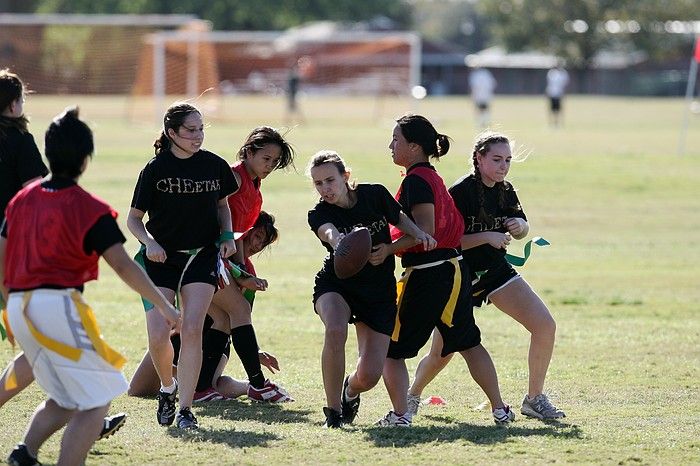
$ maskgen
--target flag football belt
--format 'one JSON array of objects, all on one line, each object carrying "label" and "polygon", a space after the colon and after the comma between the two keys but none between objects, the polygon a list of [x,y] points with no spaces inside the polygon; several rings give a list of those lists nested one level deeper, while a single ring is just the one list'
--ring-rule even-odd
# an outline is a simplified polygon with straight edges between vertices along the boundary
[{"label": "flag football belt", "polygon": [[[108,363],[119,371],[124,366],[126,359],[119,353],[108,345],[102,337],[93,311],[89,305],[83,301],[80,292],[73,290],[70,294],[71,299],[75,306],[83,326],[96,352]],[[27,307],[33,293],[33,291],[25,291],[23,295],[21,308],[27,325],[34,338],[43,346],[57,353],[62,356],[77,362],[81,357],[83,350],[79,348],[76,348],[53,339],[43,334],[36,328],[27,314]]]},{"label": "flag football belt", "polygon": [[[413,270],[419,270],[437,266],[447,262],[453,264],[455,271],[453,279],[453,284],[450,296],[441,314],[441,321],[449,327],[453,326],[452,322],[455,309],[461,287],[461,271],[459,263],[463,256],[458,256],[451,259],[439,261],[407,267],[402,277],[397,283],[397,308],[400,310],[406,284]],[[397,311],[394,330],[391,336],[392,341],[398,341],[401,325],[399,315]]]},{"label": "flag football belt", "polygon": [[1,294],[0,293],[0,310],[1,308],[0,314],[2,315],[2,319],[0,319],[0,339],[4,341],[8,336],[4,326],[10,327],[7,324],[6,304]]},{"label": "flag football belt", "polygon": [[[141,267],[145,272],[145,253],[146,247],[142,243],[139,250],[134,257],[134,261],[141,266]],[[202,247],[185,250],[181,250],[175,251],[186,254],[190,256],[186,264],[185,269],[190,265],[194,258],[203,248]],[[154,308],[154,305],[143,297],[141,297],[142,301],[145,311],[149,311]],[[176,291],[176,305],[179,305],[180,300],[179,297],[180,282]]]},{"label": "flag football belt", "polygon": [[[510,264],[517,267],[522,266],[526,263],[531,254],[532,244],[543,247],[551,244],[545,239],[541,237],[534,237],[526,243],[524,247],[524,252],[523,257],[521,257],[506,253],[505,256],[506,261]],[[476,278],[472,281],[472,285],[476,284],[480,279],[482,275],[486,274],[489,270],[484,270],[475,272]]]},{"label": "flag football belt", "polygon": [[[229,284],[228,278],[222,268],[228,271],[234,279],[242,277],[247,278],[248,276],[253,277],[253,275],[244,270],[242,265],[237,264],[230,260],[219,257],[218,274],[220,278],[220,282],[223,282],[221,288]],[[245,299],[251,304],[252,304],[255,297],[255,291],[247,288],[243,288],[242,293]]]},{"label": "flag football belt", "polygon": [[[81,323],[87,334],[97,354],[117,370],[121,370],[126,362],[125,358],[119,353],[108,345],[102,337],[93,311],[90,306],[83,301],[80,293],[76,290],[72,290],[69,295],[77,310]],[[66,358],[76,362],[80,360],[83,349],[74,347],[53,339],[39,331],[34,325],[27,313],[28,304],[33,294],[33,290],[23,292],[21,310],[29,331],[40,345]],[[11,390],[17,387],[17,382],[12,363],[8,368],[5,384],[5,390]],[[6,310],[2,316],[5,319]]]}]

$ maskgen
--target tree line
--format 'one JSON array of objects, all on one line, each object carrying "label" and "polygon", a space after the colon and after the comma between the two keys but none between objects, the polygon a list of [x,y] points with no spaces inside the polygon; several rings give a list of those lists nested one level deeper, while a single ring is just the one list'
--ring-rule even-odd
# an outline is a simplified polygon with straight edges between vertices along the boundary
[{"label": "tree line", "polygon": [[540,50],[566,58],[571,66],[587,69],[596,51],[603,49],[627,52],[638,50],[645,52],[651,59],[689,57],[694,39],[692,28],[700,29],[700,11],[697,0],[396,0],[221,0],[201,2],[172,0],[0,0],[0,12],[39,13],[147,14],[193,14],[212,23],[215,30],[280,30],[319,20],[354,22],[369,21],[402,29],[416,29],[428,38],[459,44],[463,50],[474,51],[490,45],[502,45],[509,51]]}]

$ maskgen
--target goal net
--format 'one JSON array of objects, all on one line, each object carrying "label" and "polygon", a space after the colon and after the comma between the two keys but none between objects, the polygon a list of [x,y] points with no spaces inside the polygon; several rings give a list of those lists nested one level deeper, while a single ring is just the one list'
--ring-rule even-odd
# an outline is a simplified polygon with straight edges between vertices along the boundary
[{"label": "goal net", "polygon": [[415,33],[352,31],[339,30],[333,23],[318,23],[311,26],[281,32],[167,31],[150,34],[143,49],[134,94],[153,96],[157,106],[161,108],[172,94],[182,94],[194,97],[209,89],[201,99],[207,101],[207,115],[227,118],[217,101],[233,94],[283,94],[287,89],[293,68],[301,81],[299,90],[306,95],[409,95],[412,87],[420,82],[420,39]]},{"label": "goal net", "polygon": [[0,67],[7,67],[19,74],[32,90],[44,94],[116,94],[127,95],[133,91],[145,38],[153,32],[200,23],[193,15],[155,15],[151,16],[121,15],[0,14]]}]

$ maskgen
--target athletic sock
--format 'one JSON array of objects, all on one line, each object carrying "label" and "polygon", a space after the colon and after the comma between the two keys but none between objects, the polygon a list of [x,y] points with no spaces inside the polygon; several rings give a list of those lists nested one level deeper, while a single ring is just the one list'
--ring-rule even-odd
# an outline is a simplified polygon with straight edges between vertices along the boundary
[{"label": "athletic sock", "polygon": [[212,387],[213,378],[220,361],[228,342],[229,335],[222,331],[210,328],[204,335],[203,344],[203,348],[202,363],[196,388],[196,391],[202,391]]},{"label": "athletic sock", "polygon": [[359,393],[352,397],[349,396],[347,390],[348,387],[349,389],[349,383],[347,387],[343,389],[343,393],[342,393],[344,401],[350,401],[356,399],[359,395]]},{"label": "athletic sock", "polygon": [[160,391],[170,394],[174,393],[177,387],[177,381],[173,378],[173,382],[170,386],[166,387],[161,384]]},{"label": "athletic sock", "polygon": [[264,387],[265,379],[261,367],[258,354],[258,346],[253,326],[249,324],[232,329],[231,332],[232,343],[235,351],[242,363],[248,377],[250,385],[255,388],[260,389]]}]

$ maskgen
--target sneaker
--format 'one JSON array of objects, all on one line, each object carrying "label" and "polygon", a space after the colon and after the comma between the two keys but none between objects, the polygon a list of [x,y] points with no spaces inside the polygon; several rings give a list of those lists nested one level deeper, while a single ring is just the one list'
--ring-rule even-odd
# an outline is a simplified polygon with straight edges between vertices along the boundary
[{"label": "sneaker", "polygon": [[196,418],[189,408],[184,408],[179,411],[177,418],[177,427],[181,429],[198,429],[198,423]]},{"label": "sneaker", "polygon": [[193,398],[193,403],[202,403],[206,402],[215,401],[226,400],[227,398],[213,388],[210,387],[202,391],[195,391]]},{"label": "sneaker", "polygon": [[157,418],[159,424],[163,426],[168,426],[172,425],[176,414],[177,392],[177,386],[175,391],[170,394],[161,390],[157,396],[158,403]]},{"label": "sneaker", "polygon": [[333,409],[328,407],[324,407],[323,410],[324,414],[326,417],[326,421],[324,427],[327,428],[340,428],[343,423],[343,418],[341,413]]},{"label": "sneaker", "polygon": [[119,430],[126,422],[127,414],[125,413],[118,413],[118,414],[104,418],[104,422],[102,430],[97,440],[105,439],[109,437]]},{"label": "sneaker", "polygon": [[349,382],[349,376],[347,376],[344,381],[342,393],[341,398],[342,418],[344,423],[351,424],[354,420],[358,413],[360,404],[360,395],[358,394],[355,398],[351,399],[347,399],[346,393]]},{"label": "sneaker", "polygon": [[408,413],[400,416],[393,411],[388,411],[390,412],[374,424],[377,426],[384,427],[410,427],[412,421]]},{"label": "sneaker", "polygon": [[509,405],[505,405],[501,408],[497,408],[492,411],[494,422],[497,424],[507,424],[515,420],[515,413],[511,410]]},{"label": "sneaker", "polygon": [[8,457],[7,460],[7,464],[11,466],[30,466],[41,465],[36,458],[30,455],[27,448],[25,444],[21,443],[16,445],[16,446]]},{"label": "sneaker", "polygon": [[558,419],[566,417],[564,412],[553,405],[545,394],[540,394],[531,399],[528,395],[525,395],[521,408],[521,413],[525,416],[537,418],[541,420],[552,419]]},{"label": "sneaker", "polygon": [[291,402],[295,400],[286,392],[286,390],[267,379],[262,389],[258,389],[249,384],[247,394],[248,398],[252,400],[252,401],[274,403]]},{"label": "sneaker", "polygon": [[413,395],[407,392],[407,403],[408,409],[406,414],[412,418],[417,415],[421,402],[420,395]]}]

